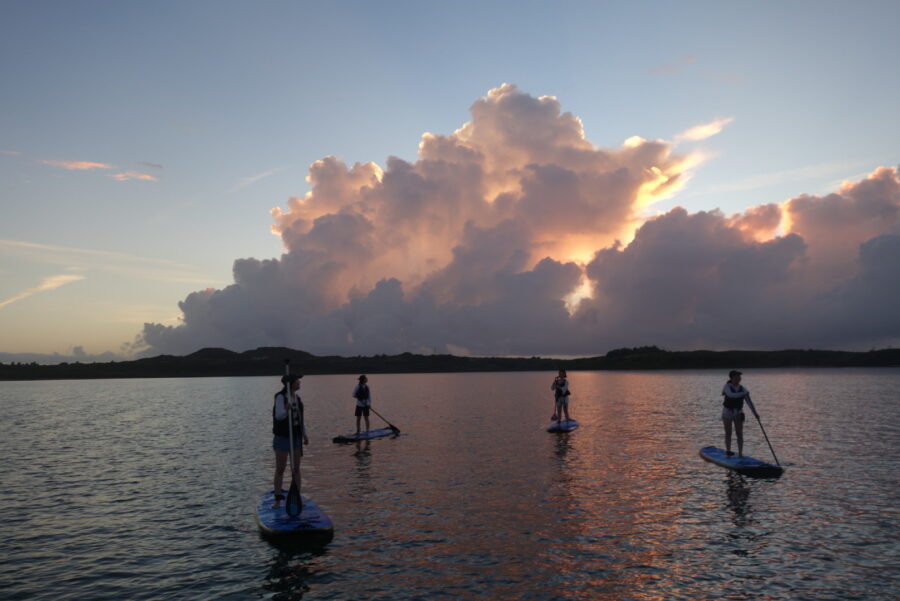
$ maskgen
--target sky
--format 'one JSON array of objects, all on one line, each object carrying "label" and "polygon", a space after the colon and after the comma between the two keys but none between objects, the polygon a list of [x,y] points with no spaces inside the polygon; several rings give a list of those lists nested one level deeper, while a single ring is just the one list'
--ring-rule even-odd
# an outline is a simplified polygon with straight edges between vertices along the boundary
[{"label": "sky", "polygon": [[319,354],[434,352],[479,355],[594,356],[615,348],[653,344],[672,350],[818,348],[866,350],[900,343],[900,118],[897,108],[900,5],[896,2],[327,2],[156,2],[6,0],[0,6],[0,361],[106,360],[223,347],[237,351],[283,345]]}]

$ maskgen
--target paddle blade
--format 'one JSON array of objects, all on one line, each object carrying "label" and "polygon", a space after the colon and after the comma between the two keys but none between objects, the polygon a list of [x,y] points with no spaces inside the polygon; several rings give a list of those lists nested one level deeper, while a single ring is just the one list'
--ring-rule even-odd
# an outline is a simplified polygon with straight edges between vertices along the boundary
[{"label": "paddle blade", "polygon": [[400,433],[400,429],[395,426],[389,424],[389,426],[394,434],[395,435],[399,435]]},{"label": "paddle blade", "polygon": [[288,515],[293,517],[299,515],[302,509],[302,502],[299,490],[295,482],[292,478],[292,482],[287,496],[285,509]]}]

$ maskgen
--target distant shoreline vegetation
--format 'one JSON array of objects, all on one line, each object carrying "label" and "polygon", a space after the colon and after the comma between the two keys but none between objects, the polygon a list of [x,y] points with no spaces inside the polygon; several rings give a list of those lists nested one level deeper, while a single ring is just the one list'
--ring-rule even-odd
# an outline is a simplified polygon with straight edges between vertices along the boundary
[{"label": "distant shoreline vegetation", "polygon": [[290,358],[293,370],[307,374],[490,372],[509,371],[548,371],[563,368],[574,371],[609,370],[741,369],[791,367],[883,367],[900,366],[900,349],[891,348],[864,352],[818,350],[742,351],[667,351],[654,346],[613,349],[602,356],[567,359],[532,357],[470,357],[441,354],[427,355],[412,354],[361,356],[318,356],[302,351],[280,347],[265,347],[239,353],[220,348],[205,348],[185,356],[162,355],[138,360],[42,365],[35,363],[0,363],[0,380],[95,379],[129,378],[186,377],[276,376],[282,373],[284,359]]}]

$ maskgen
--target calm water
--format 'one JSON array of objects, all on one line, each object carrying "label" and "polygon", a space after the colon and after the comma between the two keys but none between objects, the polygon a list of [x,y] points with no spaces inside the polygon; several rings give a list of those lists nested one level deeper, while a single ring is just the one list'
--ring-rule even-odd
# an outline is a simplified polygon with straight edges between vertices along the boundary
[{"label": "calm water", "polygon": [[[744,374],[785,474],[780,480],[748,480],[699,459],[699,447],[722,443],[719,392],[726,376],[718,372],[570,373],[572,413],[583,426],[567,436],[544,432],[552,410],[551,373],[375,375],[370,378],[376,408],[402,430],[402,437],[348,446],[331,444],[331,437],[353,429],[353,376],[311,376],[302,381],[311,441],[303,464],[304,488],[335,520],[335,540],[323,549],[278,549],[260,538],[254,520],[255,499],[271,484],[270,409],[278,378],[176,379],[0,383],[0,596],[4,599],[517,599],[896,599],[900,583],[900,485],[897,468],[900,445],[900,370],[759,370]],[[770,460],[772,456],[752,415],[747,421],[747,454]]]}]

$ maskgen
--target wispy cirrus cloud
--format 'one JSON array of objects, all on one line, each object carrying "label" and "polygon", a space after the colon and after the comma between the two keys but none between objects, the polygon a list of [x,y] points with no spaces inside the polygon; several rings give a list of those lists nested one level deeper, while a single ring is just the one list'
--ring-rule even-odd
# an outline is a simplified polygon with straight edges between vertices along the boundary
[{"label": "wispy cirrus cloud", "polygon": [[17,156],[23,154],[19,151],[7,150],[0,150],[0,154],[10,155]]},{"label": "wispy cirrus cloud", "polygon": [[0,239],[0,252],[18,256],[22,258],[36,263],[58,265],[82,271],[97,271],[110,272],[132,277],[159,281],[193,283],[212,285],[222,283],[192,269],[190,266],[173,261],[138,256],[125,253],[56,246],[16,240]]},{"label": "wispy cirrus cloud", "polygon": [[66,284],[85,279],[85,276],[74,274],[63,274],[46,277],[39,285],[25,290],[18,294],[4,300],[0,302],[0,310],[11,304],[29,297],[35,294],[42,292],[56,289]]},{"label": "wispy cirrus cloud", "polygon": [[685,70],[689,66],[697,61],[697,57],[692,55],[684,58],[672,63],[661,64],[651,68],[647,72],[648,75],[675,75]]},{"label": "wispy cirrus cloud", "polygon": [[47,165],[58,167],[68,170],[75,170],[80,171],[102,169],[112,169],[116,168],[112,165],[104,163],[89,161],[65,160],[41,160],[40,162]]},{"label": "wispy cirrus cloud", "polygon": [[140,162],[139,164],[144,166],[147,167],[158,170],[162,170],[163,169],[163,165],[155,163],[147,162]]},{"label": "wispy cirrus cloud", "polygon": [[[718,193],[743,191],[768,187],[791,182],[798,182],[806,180],[816,180],[825,177],[830,177],[840,173],[845,173],[848,168],[855,168],[863,163],[859,162],[849,164],[843,161],[833,161],[817,164],[809,165],[798,168],[758,174],[746,177],[729,183],[710,186],[708,191]],[[867,174],[846,176],[827,185],[828,188],[835,187],[845,180],[863,179]]]},{"label": "wispy cirrus cloud", "polygon": [[[117,169],[116,165],[91,161],[65,160],[41,160],[40,163],[69,170],[78,171],[111,170]],[[116,181],[124,182],[129,181],[159,181],[158,177],[143,172],[132,170],[127,170],[112,174],[106,174],[106,176]],[[162,166],[150,163],[142,163],[142,164],[156,168],[162,169]]]},{"label": "wispy cirrus cloud", "polygon": [[109,174],[106,176],[117,181],[131,181],[135,180],[140,181],[151,181],[156,182],[160,179],[152,175],[136,171],[126,171],[121,173]]},{"label": "wispy cirrus cloud", "polygon": [[700,141],[705,140],[720,133],[727,125],[734,121],[734,117],[728,117],[715,120],[709,123],[698,125],[690,128],[678,134],[673,138],[676,144],[683,141]]},{"label": "wispy cirrus cloud", "polygon": [[285,167],[279,167],[277,168],[273,168],[253,176],[248,177],[243,179],[229,191],[233,192],[251,185],[261,180],[271,176],[285,169]]}]

